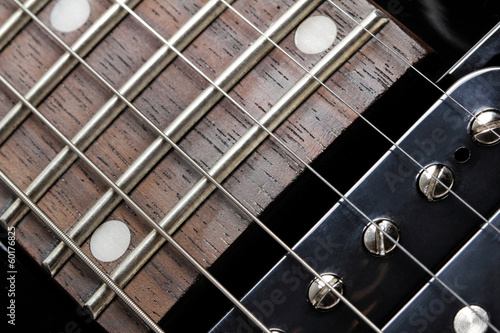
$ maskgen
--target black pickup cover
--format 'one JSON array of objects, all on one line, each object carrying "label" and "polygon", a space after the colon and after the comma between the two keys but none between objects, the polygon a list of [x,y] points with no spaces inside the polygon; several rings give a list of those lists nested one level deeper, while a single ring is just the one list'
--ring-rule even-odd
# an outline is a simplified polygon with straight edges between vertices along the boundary
[{"label": "black pickup cover", "polygon": [[[340,201],[293,249],[320,273],[334,273],[344,280],[344,295],[349,300],[379,327],[383,327],[431,278],[399,249],[385,257],[377,257],[370,254],[362,244],[363,230],[369,222],[344,201]],[[430,202],[418,191],[416,182],[420,169],[394,146],[348,193],[347,198],[372,219],[388,218],[397,224],[401,233],[400,243],[432,271],[437,272],[485,222],[451,194],[439,201]],[[491,217],[500,204],[500,145],[485,146],[474,143],[469,132],[472,116],[444,95],[397,144],[425,167],[438,162],[451,168],[455,177],[453,191],[484,217]],[[285,256],[241,301],[268,327],[288,332],[366,332],[371,331],[344,303],[324,312],[315,310],[307,300],[307,289],[313,277],[289,256]],[[468,75],[447,92],[473,114],[490,109],[500,110],[500,69],[488,69]],[[233,310],[213,328],[211,332],[259,332],[240,312]],[[469,149],[472,157],[465,163],[456,160],[455,151],[462,147]],[[452,306],[449,311],[457,311]]]}]

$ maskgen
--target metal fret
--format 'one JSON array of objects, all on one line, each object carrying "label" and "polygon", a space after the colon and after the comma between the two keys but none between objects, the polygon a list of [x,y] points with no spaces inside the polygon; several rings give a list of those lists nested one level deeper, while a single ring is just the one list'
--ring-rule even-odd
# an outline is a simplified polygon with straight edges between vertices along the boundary
[{"label": "metal fret", "polygon": [[[263,126],[272,131],[283,121],[307,98],[319,87],[320,83],[307,73],[283,96],[273,106],[259,121]],[[221,158],[208,172],[210,176],[220,183],[267,137],[267,133],[258,125],[254,124]],[[338,44],[319,62],[309,71],[321,81],[325,80],[354,54],[371,38],[359,25]],[[203,203],[216,187],[206,178],[201,178],[192,188],[164,218],[158,224],[171,234]],[[123,287],[156,252],[164,243],[164,239],[160,238],[156,232],[152,231],[121,263],[112,273],[113,279]],[[103,311],[115,295],[103,284],[85,304],[96,316]],[[388,18],[379,11],[374,11],[363,21],[362,26],[375,33],[388,22]]]},{"label": "metal fret", "polygon": [[[29,15],[25,14],[23,10],[19,8],[0,26],[0,51],[10,42],[15,35],[21,31],[26,24],[30,21]],[[49,0],[27,0],[24,5],[32,12],[36,14],[47,4]]]},{"label": "metal fret", "polygon": [[[108,177],[82,152],[68,139],[20,93],[0,74],[0,81],[12,92],[56,135],[63,141],[89,166],[97,173],[99,177],[120,194],[126,203],[152,227],[159,233],[199,271],[210,281],[239,309],[256,325],[263,331],[267,333],[272,332],[264,325],[250,312],[191,255],[153,220],[126,194]],[[54,224],[56,235],[62,239],[69,240],[71,250],[77,252],[79,256],[83,254],[81,257],[88,266],[98,268],[95,272],[98,274],[102,281],[108,282],[115,293],[119,293],[123,300],[154,330],[158,332],[164,332],[134,303],[128,298],[106,273],[99,269],[96,265],[79,247],[76,243]],[[33,202],[20,190],[15,192],[28,204]],[[42,27],[47,28],[37,17],[32,16]],[[56,38],[57,41],[64,45],[61,39]],[[36,204],[30,207],[36,210]],[[19,4],[18,0],[13,0]],[[9,184],[15,185],[11,181]],[[14,190],[19,189],[14,186]],[[1,179],[3,174],[0,174]],[[43,214],[41,210],[38,211]]]},{"label": "metal fret", "polygon": [[[215,80],[215,84],[226,92],[230,89],[272,49],[272,43],[268,42],[267,37],[279,42],[285,36],[322,1],[316,0],[302,0],[293,6],[265,32],[266,36],[258,39],[246,50]],[[174,142],[178,141],[205,114],[216,104],[223,95],[216,87],[210,86],[203,91],[163,132]],[[145,151],[118,179],[117,183],[125,192],[129,192],[171,148],[162,137],[158,137]],[[83,242],[121,200],[110,188],[91,209],[73,227],[69,234],[79,245]],[[53,276],[71,256],[71,252],[65,247],[63,243],[59,243],[43,262]]]},{"label": "metal fret", "polygon": [[[188,155],[181,149],[163,132],[156,126],[117,90],[98,73],[92,68],[86,62],[35,16],[25,9],[25,7],[17,0],[12,0],[22,8],[46,31],[61,45],[65,48],[82,64],[124,102],[149,126],[165,140],[192,165],[214,184],[232,201],[249,216],[305,268],[320,280],[355,313],[374,330],[377,332],[381,332],[379,328],[375,325],[319,274],[268,228],[240,202],[233,196]],[[98,168],[75,146],[67,139],[49,122],[34,108],[31,110],[36,113],[53,132],[57,133],[59,137],[104,180],[122,197],[129,206],[142,217],[152,225],[155,230],[171,241],[174,246],[178,245],[168,234],[146,215],[144,211],[126,194]],[[164,43],[174,50],[177,54],[180,57],[196,70],[208,81],[214,86],[214,82],[205,75],[183,55],[179,51],[175,49],[161,36],[143,20],[121,1],[117,1],[124,8],[160,39]],[[176,248],[178,250],[210,280],[211,276],[199,263],[180,247]],[[273,137],[276,137],[264,127],[244,109],[237,103],[220,87],[216,86],[219,91],[249,116],[260,126]],[[238,307],[241,310],[246,313],[246,308],[225,293]],[[225,288],[221,285],[214,282],[217,288],[224,292]],[[24,97],[19,95],[20,98],[28,104]],[[253,321],[260,327],[262,327],[258,321]]]},{"label": "metal fret", "polygon": [[[0,178],[45,224],[54,234],[72,249],[83,262],[97,274],[99,278],[117,294],[152,330],[159,333],[164,331],[126,294],[107,274],[107,273],[100,268],[88,255],[49,218],[45,214],[35,203],[0,170]],[[27,107],[58,136],[65,141],[91,165],[97,169],[97,167],[81,153],[77,149],[69,140],[65,138],[63,134],[59,131],[17,90],[0,74],[0,82],[4,85],[21,100],[23,104]],[[107,177],[103,174],[106,179]]]},{"label": "metal fret", "polygon": [[[349,199],[330,183],[308,164],[281,140],[272,133],[230,96],[219,87],[186,58],[179,53],[180,57],[187,62],[201,75],[209,82],[217,88],[229,100],[264,130],[292,156],[302,164],[337,194],[366,219],[370,225],[373,225],[398,247],[401,251],[430,276],[435,278],[435,274],[390,235],[355,205]],[[338,292],[332,287],[305,262],[298,256],[278,238],[262,225],[260,226],[272,236],[281,245],[297,260],[327,286],[331,289],[334,294],[338,296]],[[347,106],[371,126],[383,134],[379,129],[325,85],[321,81],[320,84]],[[164,39],[157,32],[136,14],[131,9],[126,10],[138,20],[154,34],[165,43],[169,43]],[[465,305],[470,307],[471,306],[452,289],[440,280],[436,279],[442,286]],[[394,143],[395,147],[404,153],[422,169],[424,168],[407,153],[396,144]],[[367,324],[372,323],[354,307],[350,308],[357,313]],[[216,186],[220,189],[234,202],[233,197],[221,186]],[[469,205],[465,203],[467,207],[484,220],[486,219]],[[215,184],[219,184],[216,180],[210,177],[200,168],[200,171]],[[292,58],[281,48],[272,41],[270,41],[295,62],[297,61]],[[255,221],[258,221],[254,215],[245,210]],[[488,324],[490,328],[494,329],[497,333],[500,331],[490,324]],[[380,331],[376,326],[369,325],[374,329]],[[308,74],[308,70],[301,66]],[[486,220],[487,224],[490,221]],[[455,196],[454,192],[450,190]],[[343,300],[345,298],[339,297]],[[228,7],[232,8],[229,4]],[[115,1],[120,2],[120,0]]]},{"label": "metal fret", "polygon": [[[54,234],[67,244],[84,263],[95,272],[98,277],[108,285],[124,302],[132,310],[155,332],[164,332],[127,294],[107,275],[107,273],[94,263],[92,259],[77,245],[47,216],[43,212],[22,190],[18,187],[0,170],[0,179],[27,205]],[[6,84],[3,77],[0,77],[1,81]]]},{"label": "metal fret", "polygon": [[[72,50],[83,57],[89,53],[92,48],[98,44],[126,15],[126,11],[122,9],[122,7],[115,3],[87,30],[83,34],[72,46]],[[47,72],[42,77],[25,95],[26,99],[37,107],[46,97],[79,62],[66,51]],[[0,145],[11,135],[30,113],[29,109],[19,102],[0,120]],[[133,8],[141,1],[139,0],[127,0],[126,3]],[[3,223],[7,222],[2,220]]]},{"label": "metal fret", "polygon": [[[268,129],[263,126],[257,121],[255,120],[259,125],[260,127],[261,125],[263,129],[276,139],[276,137],[270,133]],[[404,252],[411,258],[418,264],[419,264],[418,260],[409,254],[410,253]],[[288,150],[295,156],[291,150],[287,147],[286,146],[284,147]],[[370,223],[374,223],[370,219],[365,216],[370,222]],[[244,111],[246,111],[242,108],[236,103],[237,106]],[[304,266],[309,269],[310,267],[306,266],[308,265],[304,263]],[[293,251],[289,250],[289,251],[293,256]],[[176,147],[172,142],[171,144],[175,147]],[[234,100],[231,99],[231,100],[234,104]],[[298,159],[302,162],[303,162],[300,158]],[[279,143],[282,144],[282,143],[278,140]],[[425,266],[421,267],[425,269]],[[212,181],[212,180],[210,177],[209,179]],[[330,184],[329,186],[333,188]],[[212,84],[214,83],[210,81]],[[381,331],[379,330],[377,329],[377,331]],[[327,283],[324,284],[328,285]],[[228,98],[230,97],[228,96],[227,96]],[[352,205],[353,204],[349,203],[350,204]],[[354,206],[353,206],[354,208],[356,207]],[[165,138],[167,139],[166,136]],[[403,249],[402,246],[401,248]],[[431,272],[430,274],[432,274]],[[222,93],[222,90],[221,91]],[[306,166],[307,168],[307,165]],[[383,230],[382,231],[383,233]],[[389,237],[390,239],[390,236]],[[399,244],[398,245],[399,247]],[[446,285],[445,286],[446,288]]]},{"label": "metal fret", "polygon": [[[147,87],[156,76],[160,74],[167,65],[177,56],[168,46],[164,45],[119,89],[120,93],[130,100],[134,99],[141,91]],[[86,149],[127,106],[115,95],[98,111],[72,139],[73,143],[82,150]],[[186,47],[225,9],[225,5],[217,0],[211,0],[206,4],[182,27],[170,38],[170,42],[175,48],[182,50]],[[77,158],[66,145],[26,189],[25,193],[37,202],[63,174]],[[16,199],[0,217],[7,226],[15,226],[28,211],[20,199]],[[73,240],[75,235],[70,234]]]}]

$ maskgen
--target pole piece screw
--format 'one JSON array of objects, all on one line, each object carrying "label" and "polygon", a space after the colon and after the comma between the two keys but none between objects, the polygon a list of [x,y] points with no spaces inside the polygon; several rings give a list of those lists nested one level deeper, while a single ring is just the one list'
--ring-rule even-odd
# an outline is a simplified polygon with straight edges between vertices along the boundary
[{"label": "pole piece screw", "polygon": [[450,191],[454,183],[454,177],[453,173],[450,168],[444,165],[438,164],[427,166],[420,174],[418,182],[418,186],[421,192],[426,196],[428,200],[433,201],[441,199],[445,197]]},{"label": "pole piece screw", "polygon": [[500,140],[500,112],[495,110],[487,110],[489,111],[484,111],[477,115],[472,123],[471,128],[471,134],[474,140],[482,144],[489,145],[497,144]]},{"label": "pole piece screw", "polygon": [[[308,294],[308,298],[311,304],[318,310],[327,310],[332,308],[339,303],[340,299],[335,293],[320,280],[316,277],[312,282],[309,287]],[[321,275],[328,283],[331,286],[335,289],[341,294],[343,294],[343,283],[341,279],[333,274],[327,273]]]},{"label": "pole piece screw", "polygon": [[[396,225],[392,222],[388,220],[382,220],[375,223],[381,228],[378,229],[374,224],[370,224],[365,230],[363,236],[363,241],[365,246],[369,252],[378,256],[384,256],[391,252],[395,249],[396,245],[393,241],[389,239],[386,235],[387,234],[390,235],[396,242],[399,241],[399,231]],[[385,235],[380,229],[381,229],[386,233]]]},{"label": "pole piece screw", "polygon": [[483,333],[488,330],[488,326],[489,318],[487,313],[482,307],[475,305],[471,305],[472,310],[468,307],[464,307],[458,311],[455,317],[453,322],[453,326],[455,333]]}]

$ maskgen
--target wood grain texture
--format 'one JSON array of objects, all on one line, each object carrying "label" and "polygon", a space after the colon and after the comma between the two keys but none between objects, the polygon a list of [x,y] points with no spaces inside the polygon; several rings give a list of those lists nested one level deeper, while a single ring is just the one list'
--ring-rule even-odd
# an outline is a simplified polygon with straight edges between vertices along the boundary
[{"label": "wood grain texture", "polygon": [[[304,103],[274,132],[305,161],[314,162],[358,117],[324,88],[320,89]],[[273,140],[266,140],[224,183],[225,187],[257,215],[261,215],[275,198],[288,189],[305,168],[290,157]],[[357,110],[365,113],[409,68],[373,39],[327,81],[327,85]],[[215,192],[175,234],[175,239],[206,267],[210,267],[246,229],[251,221],[220,193]],[[159,321],[198,277],[198,272],[170,246],[166,244],[126,287],[126,292],[154,319]],[[85,59],[116,87],[120,86],[162,45],[132,18],[127,17]],[[68,136],[72,137],[113,94],[79,64],[38,108]],[[23,189],[28,185],[64,145],[32,114],[0,149],[0,168]],[[258,37],[257,33],[228,9],[182,53],[212,79],[219,74]],[[181,59],[176,59],[133,103],[159,126],[164,129],[208,84]],[[26,92],[64,51],[34,23],[30,23],[0,55],[0,73],[22,92]],[[227,100],[223,99],[179,143],[207,171],[253,122]],[[305,73],[278,50],[274,50],[231,91],[230,95],[253,115],[259,117]],[[155,221],[159,221],[201,176],[177,152],[170,152],[132,192],[131,196]],[[116,179],[157,136],[127,109],[87,150],[87,154],[111,179]],[[68,230],[108,188],[82,161],[77,161],[39,202],[39,206],[64,230]],[[135,11],[167,39],[203,5],[202,1],[172,1],[144,0]],[[72,258],[54,279],[82,305],[99,285],[98,278],[76,258]],[[38,262],[42,261],[58,241],[29,213],[17,228],[18,242]],[[233,5],[263,31],[293,4],[291,0],[268,1],[238,0]],[[378,36],[389,46],[400,51],[415,65],[423,60],[430,52],[392,21]],[[144,326],[116,299],[99,318],[99,323],[109,331],[132,332],[145,330]],[[132,239],[130,252],[151,229],[125,205],[121,203],[108,218],[122,220],[131,228]],[[312,15],[328,15],[336,21],[341,39],[354,28],[353,22],[324,2]],[[68,43],[72,42],[113,3],[106,0],[90,0],[92,11],[90,21],[79,31],[59,35]],[[308,69],[325,54],[305,55],[295,49],[292,33],[279,44]],[[336,2],[360,20],[374,8],[365,0]],[[0,117],[17,102],[5,87],[0,87]],[[0,186],[0,210],[4,211],[14,199],[4,186]],[[4,21],[16,8],[6,0],[1,0],[0,21]],[[47,24],[52,2],[38,16]],[[119,264],[120,260],[110,263],[99,263],[109,273]],[[88,241],[81,247],[90,254]]]}]

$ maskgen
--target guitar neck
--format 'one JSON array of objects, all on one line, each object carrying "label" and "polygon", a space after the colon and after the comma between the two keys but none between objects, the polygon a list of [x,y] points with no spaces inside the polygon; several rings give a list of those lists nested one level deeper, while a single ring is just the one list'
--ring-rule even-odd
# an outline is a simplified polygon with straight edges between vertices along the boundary
[{"label": "guitar neck", "polygon": [[[211,3],[176,1],[163,4],[156,1],[126,2],[153,28],[183,51],[184,59],[174,54],[163,55],[160,62],[152,62],[159,50],[169,49],[143,25],[110,1],[89,1],[90,17],[76,31],[64,33],[55,29],[57,35],[85,59],[99,74],[124,95],[158,127],[164,129],[176,124],[185,110],[207,108],[198,118],[191,119],[186,129],[173,132],[175,142],[205,170],[210,170],[240,137],[255,123],[223,94],[216,91],[209,104],[196,102],[212,88],[197,69],[220,86],[252,116],[258,118],[268,111],[307,74],[285,54],[266,41],[267,50],[251,54],[242,66],[234,67],[262,36],[235,12],[218,4],[206,10]],[[202,174],[174,150],[167,153],[157,133],[113,94],[101,80],[76,60],[36,22],[30,22],[5,46],[0,56],[0,73],[70,139],[109,177],[117,182],[152,220],[160,223],[186,198]],[[0,90],[1,116],[5,126],[2,135],[5,140],[1,148],[0,169],[32,197],[52,221],[76,240],[86,254],[93,257],[89,236],[102,221],[115,220],[123,222],[130,231],[131,239],[123,256],[110,262],[97,260],[98,266],[112,275],[121,270],[126,259],[149,235],[151,227],[108,189],[109,185],[81,159],[76,159],[64,143],[18,100],[12,91],[4,87]],[[360,117],[349,108],[368,114],[395,83],[408,77],[409,65],[401,62],[381,44],[371,40],[324,82],[340,96],[334,96],[324,88],[314,91],[311,96],[295,102],[294,112],[273,132],[309,163],[335,155],[334,145],[342,140],[342,133]],[[54,278],[79,304],[89,306],[102,327],[109,331],[141,331],[147,328],[118,300],[101,303],[95,312],[89,302],[102,282],[83,263],[67,252],[33,214],[23,215],[24,206],[3,186],[0,200],[5,225],[16,229],[16,244],[26,250],[35,261],[48,267]],[[277,142],[266,138],[222,183],[249,211],[258,216],[269,214],[279,198],[286,198],[306,167],[289,156]],[[174,237],[205,268],[209,267],[239,240],[251,223],[251,218],[239,209],[220,191],[216,191],[178,223]],[[155,321],[160,321],[201,275],[171,245],[159,246],[142,268],[121,282],[126,293]],[[239,0],[233,6],[261,31],[274,31],[272,38],[305,68],[313,68],[329,51],[307,54],[299,50],[294,40],[295,27],[307,16],[323,16],[333,19],[338,30],[337,45],[356,28],[356,24],[328,2],[306,1],[299,11],[291,1],[270,3]],[[377,35],[390,48],[397,48],[415,65],[421,64],[431,51],[396,22],[391,20]],[[352,1],[338,5],[360,21],[376,8],[365,1]],[[51,170],[59,172],[53,184],[32,185],[43,171],[63,153],[68,157]],[[51,17],[56,2],[50,2],[37,15],[49,28],[55,24]],[[4,1],[0,17],[2,23],[17,10],[17,5]],[[140,158],[152,145],[160,146],[150,158]],[[83,140],[80,133],[91,123],[96,124]],[[105,108],[112,110],[106,117],[94,118]],[[60,64],[63,56],[69,59],[56,71],[53,64]],[[18,110],[24,117],[12,117],[12,110]],[[112,9],[114,19],[104,19]],[[99,214],[95,213],[96,204],[103,207]],[[141,160],[134,172],[128,170]],[[53,254],[59,250],[66,258]],[[277,25],[283,17],[292,17]]]}]

